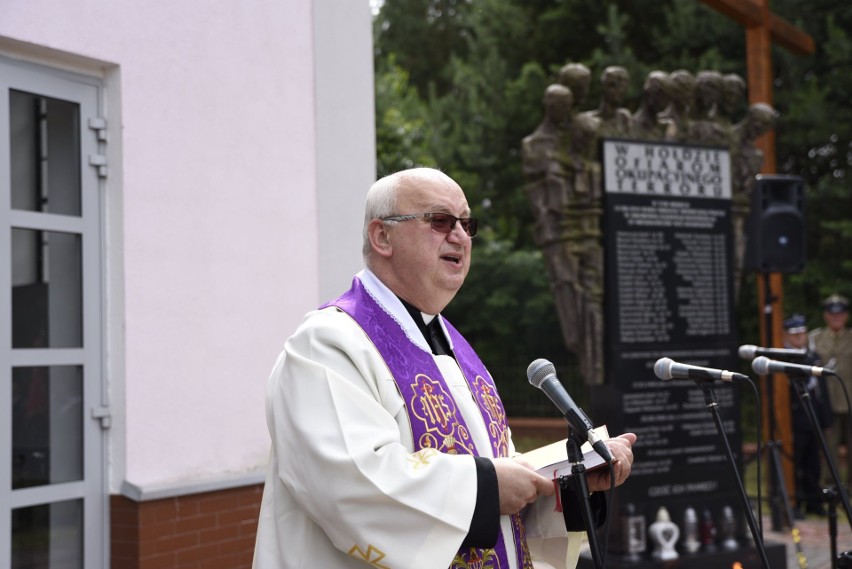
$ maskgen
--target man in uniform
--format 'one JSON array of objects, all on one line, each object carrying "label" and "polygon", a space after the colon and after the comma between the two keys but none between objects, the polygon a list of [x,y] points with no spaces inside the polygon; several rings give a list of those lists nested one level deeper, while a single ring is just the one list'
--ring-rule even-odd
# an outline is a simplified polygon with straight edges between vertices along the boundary
[{"label": "man in uniform", "polygon": [[[822,490],[820,482],[820,464],[822,452],[818,433],[814,431],[807,414],[798,396],[795,382],[802,381],[806,389],[820,429],[824,431],[831,425],[832,413],[829,403],[825,376],[790,377],[790,394],[793,438],[797,512],[797,516],[807,513],[823,514],[825,512],[822,502]],[[796,359],[795,363],[811,366],[818,365],[819,357],[814,351],[808,348],[808,330],[805,317],[800,314],[794,314],[783,321],[783,347],[791,349],[806,349],[805,356]]]},{"label": "man in uniform", "polygon": [[841,381],[852,394],[852,332],[846,326],[848,320],[849,300],[838,294],[833,294],[822,301],[823,317],[826,326],[810,332],[810,347],[819,354],[823,366],[833,369],[839,378],[831,378],[828,382],[829,398],[834,416],[833,424],[829,431],[828,445],[833,455],[834,461],[841,473],[844,469],[840,463],[838,451],[841,443],[845,443],[847,450],[845,464],[847,487],[852,479],[852,448],[850,448],[850,415]]}]

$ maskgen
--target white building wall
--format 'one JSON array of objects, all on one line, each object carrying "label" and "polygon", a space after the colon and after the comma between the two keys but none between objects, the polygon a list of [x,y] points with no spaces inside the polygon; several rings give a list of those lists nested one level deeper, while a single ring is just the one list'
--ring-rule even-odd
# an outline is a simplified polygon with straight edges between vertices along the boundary
[{"label": "white building wall", "polygon": [[115,427],[110,431],[112,491],[127,483],[144,490],[252,473],[265,465],[269,444],[264,412],[264,385],[273,361],[304,312],[343,290],[360,266],[360,211],[375,170],[371,19],[368,0],[149,0],[29,0],[3,3],[0,20],[0,53],[103,77],[105,85],[104,113],[109,122],[109,176],[105,201],[105,359]]}]

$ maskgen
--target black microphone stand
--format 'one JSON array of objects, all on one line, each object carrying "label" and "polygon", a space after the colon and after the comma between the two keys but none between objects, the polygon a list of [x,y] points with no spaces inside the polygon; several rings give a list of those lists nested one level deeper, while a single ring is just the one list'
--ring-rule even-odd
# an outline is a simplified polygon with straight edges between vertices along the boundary
[{"label": "black microphone stand", "polygon": [[837,488],[825,488],[822,490],[824,499],[828,504],[828,519],[830,542],[830,554],[832,563],[831,566],[832,569],[837,569],[839,560],[838,553],[837,539],[838,533],[837,518],[837,504],[839,500],[839,494]]},{"label": "black microphone stand", "polygon": [[603,562],[596,531],[595,519],[592,513],[588,483],[586,477],[586,468],[583,462],[582,441],[571,428],[566,442],[567,458],[572,465],[571,469],[572,475],[560,477],[560,486],[566,488],[571,484],[581,506],[584,524],[586,528],[591,555],[596,569],[603,569]]},{"label": "black microphone stand", "polygon": [[820,443],[820,447],[825,458],[835,484],[834,492],[826,492],[831,500],[829,506],[829,531],[831,538],[832,567],[837,567],[837,524],[836,505],[838,498],[843,507],[852,530],[852,510],[848,496],[844,487],[841,483],[839,473],[830,453],[824,436],[818,422],[810,395],[805,384],[809,376],[804,373],[792,375],[788,373],[788,377],[795,389],[797,395],[804,409],[811,427]]},{"label": "black microphone stand", "polygon": [[[763,450],[769,455],[770,477],[770,512],[773,531],[781,531],[781,508],[782,505],[793,534],[798,532],[786,484],[782,460],[782,442],[776,439],[777,420],[774,405],[774,375],[768,372],[765,383],[766,399],[770,402],[767,410],[769,431]],[[764,321],[766,340],[765,345],[771,348],[773,344],[773,304],[778,298],[772,294],[770,283],[770,274],[764,274]],[[801,554],[801,545],[796,541],[796,550]],[[756,456],[757,460],[761,460],[762,456]],[[762,505],[758,504],[759,512]],[[758,421],[763,419],[758,416]]]},{"label": "black microphone stand", "polygon": [[771,569],[765,548],[762,535],[755,520],[754,513],[750,505],[746,491],[738,470],[719,412],[715,391],[711,382],[702,382],[701,386],[703,390],[705,401],[715,423],[717,431],[723,443],[724,449],[738,488],[740,498],[753,539],[765,569]]}]

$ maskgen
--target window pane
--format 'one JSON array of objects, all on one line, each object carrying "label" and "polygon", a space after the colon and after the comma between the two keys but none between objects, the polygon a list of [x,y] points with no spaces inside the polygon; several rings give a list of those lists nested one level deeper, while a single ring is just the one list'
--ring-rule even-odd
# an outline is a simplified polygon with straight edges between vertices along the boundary
[{"label": "window pane", "polygon": [[79,104],[13,90],[10,91],[11,204],[13,209],[79,216],[81,212],[81,198]]},{"label": "window pane", "polygon": [[82,347],[82,279],[81,236],[76,234],[20,229],[12,229],[12,348]]},{"label": "window pane", "polygon": [[83,504],[81,499],[18,509],[12,510],[12,546],[11,569],[83,569]]},{"label": "window pane", "polygon": [[55,366],[51,367],[17,367],[12,369],[12,485],[13,489],[79,480],[83,479],[83,421],[82,406],[83,372],[81,366]]}]

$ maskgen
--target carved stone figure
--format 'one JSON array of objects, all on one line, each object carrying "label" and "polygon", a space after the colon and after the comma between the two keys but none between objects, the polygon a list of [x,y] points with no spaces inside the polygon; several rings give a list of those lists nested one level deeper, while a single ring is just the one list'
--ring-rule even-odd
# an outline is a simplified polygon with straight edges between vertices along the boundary
[{"label": "carved stone figure", "polygon": [[558,83],[568,87],[574,95],[574,104],[575,112],[579,112],[589,92],[591,80],[591,72],[588,67],[581,63],[568,63],[560,69],[558,77]]},{"label": "carved stone figure", "polygon": [[747,88],[745,80],[740,75],[733,73],[723,75],[723,91],[717,115],[717,120],[729,124],[733,124],[735,115],[746,102],[746,96]]},{"label": "carved stone figure", "polygon": [[694,104],[695,76],[687,70],[677,70],[671,73],[669,77],[672,91],[669,106],[659,115],[660,119],[668,123],[664,140],[678,142],[686,142],[689,137],[689,129],[690,113]]},{"label": "carved stone figure", "polygon": [[757,138],[773,129],[777,118],[777,113],[772,107],[764,103],[755,103],[750,106],[744,119],[732,128],[734,142],[731,147],[732,206],[732,222],[734,238],[734,263],[735,295],[738,295],[739,284],[741,283],[746,246],[745,223],[750,211],[751,197],[755,182],[755,177],[762,169],[764,157],[762,151],[754,145]]},{"label": "carved stone figure", "polygon": [[570,167],[569,150],[569,136],[573,107],[573,96],[570,89],[560,84],[552,84],[546,89],[543,102],[545,113],[544,119],[532,134],[524,138],[522,146],[523,168],[527,180],[526,191],[532,206],[535,219],[534,240],[544,250],[551,286],[559,314],[564,339],[569,347],[578,345],[578,328],[565,325],[566,319],[578,319],[577,280],[578,267],[561,241],[561,235],[565,212],[573,192],[574,168]]},{"label": "carved stone figure", "polygon": [[[578,157],[586,160],[594,158],[597,131],[600,123],[595,118],[589,118],[579,112],[589,92],[591,77],[591,71],[583,63],[568,63],[561,68],[559,72],[558,83],[568,88],[573,95],[573,100],[571,132],[569,148],[571,153],[572,169],[582,169],[584,165],[574,163]],[[589,190],[582,189],[587,183],[581,181],[581,192]]]},{"label": "carved stone figure", "polygon": [[581,374],[588,385],[604,383],[603,326],[603,255],[601,227],[603,188],[599,150],[601,138],[627,138],[729,147],[731,160],[735,295],[739,290],[745,246],[744,227],[756,174],[760,172],[764,156],[755,146],[755,140],[773,127],[777,115],[768,104],[752,104],[743,120],[732,125],[733,118],[745,100],[745,82],[737,75],[704,70],[695,75],[686,70],[650,72],[644,83],[641,101],[634,114],[621,106],[629,86],[629,74],[623,66],[607,66],[601,74],[601,97],[595,110],[578,112],[589,91],[591,72],[582,63],[569,63],[559,70],[557,82],[547,87],[544,96],[544,118],[533,133],[523,139],[522,150],[526,190],[535,218],[534,239],[543,250],[566,347],[578,356]]},{"label": "carved stone figure", "polygon": [[693,120],[712,120],[715,116],[718,104],[721,103],[723,83],[721,74],[719,72],[710,70],[702,70],[696,76],[694,95],[694,104],[692,116]]},{"label": "carved stone figure", "polygon": [[583,376],[602,383],[602,285],[603,259],[599,221],[601,213],[601,198],[600,167],[593,156],[598,120],[592,117],[573,113],[573,97],[570,89],[561,84],[553,84],[546,89],[544,100],[545,118],[535,131],[523,140],[523,168],[527,182],[526,189],[535,217],[534,238],[544,251],[551,285],[566,346],[577,354]]},{"label": "carved stone figure", "polygon": [[735,146],[733,150],[733,159],[734,194],[750,194],[755,181],[754,176],[760,172],[763,164],[763,153],[754,144],[757,138],[773,129],[777,118],[777,113],[770,105],[763,103],[755,103],[750,106],[744,119],[734,127],[735,139]]},{"label": "carved stone figure", "polygon": [[563,165],[565,161],[560,155],[567,149],[559,147],[566,142],[567,132],[570,126],[573,107],[573,95],[569,88],[559,84],[552,84],[546,89],[543,101],[545,116],[534,132],[523,139],[522,146],[523,172],[528,181],[526,189],[533,207],[536,223],[534,230],[534,237],[537,244],[544,246],[557,240],[560,233],[559,226],[571,189],[568,172]]},{"label": "carved stone figure", "polygon": [[636,139],[664,140],[669,124],[658,120],[658,115],[668,107],[671,97],[671,84],[668,74],[662,71],[652,71],[647,77],[643,86],[643,94],[639,108],[633,115],[631,132]]},{"label": "carved stone figure", "polygon": [[631,124],[631,114],[629,110],[621,106],[627,94],[629,87],[629,74],[625,67],[617,66],[610,66],[605,68],[601,75],[601,98],[599,106],[596,110],[588,111],[586,114],[599,120],[598,133],[599,138],[608,137],[629,137]]},{"label": "carved stone figure", "polygon": [[722,76],[719,72],[706,70],[698,73],[695,80],[694,105],[688,140],[694,143],[708,145],[729,145],[730,139],[727,130],[718,120],[718,109],[723,99],[723,81]]}]

